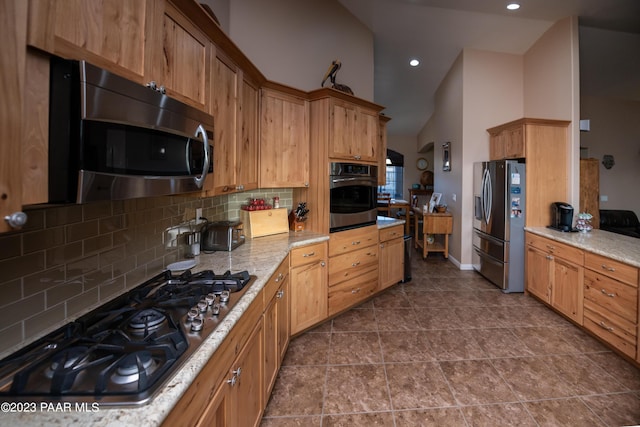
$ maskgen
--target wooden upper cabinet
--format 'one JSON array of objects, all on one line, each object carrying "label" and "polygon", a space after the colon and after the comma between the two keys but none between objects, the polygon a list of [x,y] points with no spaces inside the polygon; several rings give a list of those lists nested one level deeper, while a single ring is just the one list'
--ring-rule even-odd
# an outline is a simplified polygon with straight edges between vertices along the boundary
[{"label": "wooden upper cabinet", "polygon": [[379,128],[378,111],[370,110],[344,100],[333,98],[331,102],[330,129],[331,135],[329,153],[329,158],[374,162],[378,161],[377,157],[379,142],[378,134]]},{"label": "wooden upper cabinet", "polygon": [[[164,86],[168,95],[178,99],[203,111],[211,113],[210,92],[210,80],[212,65],[213,45],[211,41],[176,8],[171,3],[158,1],[153,4],[157,15],[158,9],[164,8],[160,20],[159,30],[152,34],[148,35],[146,49],[152,49],[153,60],[147,63],[152,65],[145,70],[145,81],[155,81],[158,86]],[[163,35],[160,40],[158,34]]]},{"label": "wooden upper cabinet", "polygon": [[568,131],[569,121],[524,118],[489,129],[490,139],[490,156],[491,160],[506,158],[524,158],[527,166],[526,183],[527,192],[526,197],[527,213],[525,219],[525,226],[531,227],[538,226],[546,226],[551,224],[551,203],[561,201],[566,202],[569,196],[568,174],[569,138]]},{"label": "wooden upper cabinet", "polygon": [[262,89],[261,129],[260,172],[260,187],[265,188],[305,187],[309,186],[309,102],[301,97],[288,94],[278,90],[270,89]]},{"label": "wooden upper cabinet", "polygon": [[212,113],[214,117],[215,134],[214,138],[213,173],[213,188],[207,188],[212,191],[209,195],[226,194],[236,191],[237,184],[236,169],[236,141],[238,130],[238,86],[239,70],[236,65],[221,52],[217,50],[213,68],[212,97]]},{"label": "wooden upper cabinet", "polygon": [[27,44],[65,58],[84,59],[96,65],[110,70],[138,82],[143,83],[147,66],[151,61],[152,49],[146,49],[146,37],[154,33],[156,22],[155,8],[156,2],[152,0],[129,1],[125,0],[110,0],[96,1],[74,0],[57,1],[53,0],[30,0],[29,5],[29,23]]},{"label": "wooden upper cabinet", "polygon": [[129,79],[145,85],[152,81],[159,87],[164,86],[168,95],[208,112],[210,92],[208,86],[211,66],[212,44],[203,33],[170,3],[162,0],[105,0],[97,1],[75,0],[31,0],[29,13],[28,44],[61,57],[84,60]]},{"label": "wooden upper cabinet", "polygon": [[243,74],[240,91],[239,114],[239,126],[238,137],[236,149],[236,173],[239,186],[241,191],[252,190],[258,188],[259,130],[259,125],[260,93],[257,84],[250,80]]}]

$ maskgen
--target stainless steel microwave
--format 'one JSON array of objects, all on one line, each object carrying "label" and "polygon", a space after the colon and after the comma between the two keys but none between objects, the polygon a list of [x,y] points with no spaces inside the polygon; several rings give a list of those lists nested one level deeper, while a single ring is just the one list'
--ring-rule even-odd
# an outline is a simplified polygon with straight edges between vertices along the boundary
[{"label": "stainless steel microwave", "polygon": [[207,175],[212,169],[213,116],[171,98],[156,88],[146,87],[83,61],[75,61],[52,57],[50,80],[49,159],[49,203],[81,203],[100,200],[116,200],[187,193],[201,190]]}]

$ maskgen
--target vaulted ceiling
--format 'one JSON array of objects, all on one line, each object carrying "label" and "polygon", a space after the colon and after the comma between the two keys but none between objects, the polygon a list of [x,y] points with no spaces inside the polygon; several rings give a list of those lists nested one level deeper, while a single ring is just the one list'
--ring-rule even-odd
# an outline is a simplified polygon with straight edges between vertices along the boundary
[{"label": "vaulted ceiling", "polygon": [[[569,16],[578,16],[580,24],[581,91],[601,92],[611,89],[621,95],[640,98],[640,11],[640,0],[520,0],[521,8],[516,11],[507,11],[507,0],[338,0],[374,33],[374,101],[386,107],[386,114],[393,118],[389,125],[388,134],[417,135],[433,112],[435,91],[463,48],[470,48],[523,55],[529,48],[554,22]],[[415,68],[408,66],[409,58],[417,58],[422,62]],[[629,43],[621,44],[615,32],[613,37],[611,31],[620,32],[621,38]]]}]

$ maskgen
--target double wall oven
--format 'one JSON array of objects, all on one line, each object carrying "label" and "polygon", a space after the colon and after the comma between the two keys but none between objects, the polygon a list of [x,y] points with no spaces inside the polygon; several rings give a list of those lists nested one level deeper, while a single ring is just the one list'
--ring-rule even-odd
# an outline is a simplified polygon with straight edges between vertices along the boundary
[{"label": "double wall oven", "polygon": [[335,162],[330,164],[330,232],[335,232],[375,224],[377,215],[377,181],[378,167],[364,164],[344,163]]}]

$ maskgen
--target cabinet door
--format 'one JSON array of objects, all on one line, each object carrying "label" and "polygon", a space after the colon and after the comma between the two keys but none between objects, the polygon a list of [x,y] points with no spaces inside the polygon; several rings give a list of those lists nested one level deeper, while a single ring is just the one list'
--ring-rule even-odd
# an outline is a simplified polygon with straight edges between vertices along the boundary
[{"label": "cabinet door", "polygon": [[[147,80],[155,81],[158,86],[164,86],[169,96],[176,98],[203,111],[210,112],[210,82],[213,45],[200,30],[196,27],[169,2],[158,2],[154,3],[158,7],[164,3],[164,9],[161,20],[161,31],[150,35],[147,39],[146,49],[151,49],[156,56],[145,73]],[[157,34],[161,34],[163,39],[159,40]]]},{"label": "cabinet door", "polygon": [[378,185],[383,187],[386,183],[386,177],[387,135],[387,123],[390,119],[388,117],[380,115],[379,118],[379,144],[377,149],[378,165]]},{"label": "cabinet door", "polygon": [[212,187],[208,195],[227,194],[236,191],[236,149],[237,115],[237,94],[238,68],[220,52],[217,52],[213,69],[212,96],[212,111],[215,118],[213,168],[213,176]]},{"label": "cabinet door", "polygon": [[379,279],[379,289],[382,290],[397,283],[403,279],[404,271],[404,247],[402,238],[399,238],[387,241],[380,244],[380,256]]},{"label": "cabinet door", "polygon": [[258,188],[258,170],[259,148],[258,130],[259,122],[259,91],[257,85],[244,78],[244,73],[240,90],[239,119],[240,128],[238,131],[239,139],[238,137],[236,152],[236,170],[237,182],[240,186],[239,190],[243,191],[252,190]]},{"label": "cabinet door", "polygon": [[374,162],[378,162],[378,148],[380,143],[379,138],[379,121],[377,112],[361,108],[358,108],[358,113],[357,117],[358,121],[358,134],[355,140],[357,148],[357,152],[360,157],[360,160]]},{"label": "cabinet door", "polygon": [[583,267],[576,265],[561,258],[554,257],[553,261],[551,298],[550,302],[552,306],[579,324],[583,323]]},{"label": "cabinet door", "polygon": [[504,131],[497,134],[491,134],[489,142],[490,160],[500,160],[505,158],[505,133]]},{"label": "cabinet door", "polygon": [[[0,14],[3,18],[3,23],[0,27],[0,35],[3,41],[3,46],[0,50],[0,60],[3,65],[0,81],[3,91],[0,105],[0,218],[21,211],[22,202],[21,185],[21,153],[23,101],[23,92],[26,58],[26,37],[27,3],[19,0],[1,2]],[[12,229],[3,219],[0,223],[0,232]]]},{"label": "cabinet door", "polygon": [[307,187],[309,182],[309,109],[307,100],[269,90],[263,90],[262,99],[262,113],[260,167],[260,188],[270,188]]},{"label": "cabinet door", "polygon": [[[230,395],[232,390],[229,383],[227,383],[225,378],[225,382],[222,383],[214,394],[196,425],[198,427],[222,427],[231,425],[230,420],[231,411],[230,407],[231,401]],[[229,378],[232,378],[233,374],[229,372]]]},{"label": "cabinet door", "polygon": [[265,359],[264,363],[265,391],[264,398],[266,403],[268,399],[274,384],[289,342],[290,331],[289,308],[289,292],[288,275],[283,277],[281,285],[267,307],[264,314],[264,347]]},{"label": "cabinet door", "polygon": [[242,426],[256,426],[260,423],[263,407],[264,409],[263,390],[263,362],[264,354],[262,334],[263,323],[260,321],[253,331],[245,346],[238,356],[238,357],[232,368],[233,373],[237,376],[237,380],[234,386],[232,402],[232,411],[230,415],[234,422],[229,425]]},{"label": "cabinet door", "polygon": [[547,258],[548,254],[533,247],[527,245],[526,264],[526,290],[541,299],[545,302],[550,303],[550,260]]},{"label": "cabinet door", "polygon": [[318,262],[297,267],[291,269],[290,279],[291,297],[291,335],[295,334],[326,319],[328,307],[328,299],[327,270],[325,261]]},{"label": "cabinet door", "polygon": [[152,61],[154,52],[152,48],[147,49],[147,39],[155,36],[156,26],[160,25],[161,9],[159,15],[155,7],[157,2],[150,0],[131,1],[125,0],[105,0],[99,1],[67,0],[50,3],[40,2],[32,2],[29,44],[46,51],[67,58],[83,59],[140,83],[144,83],[147,68]]},{"label": "cabinet door", "polygon": [[504,131],[505,137],[503,141],[504,145],[504,158],[508,159],[525,158],[525,141],[523,131],[523,127],[524,126],[520,125],[512,129],[508,129]]},{"label": "cabinet door", "polygon": [[340,100],[332,99],[330,119],[331,120],[330,129],[331,133],[330,142],[329,156],[333,158],[343,158],[352,160],[357,159],[359,148],[355,142],[357,139],[357,106]]}]

